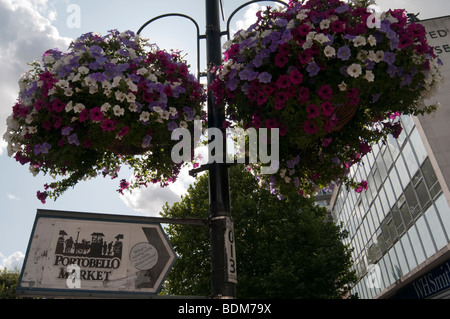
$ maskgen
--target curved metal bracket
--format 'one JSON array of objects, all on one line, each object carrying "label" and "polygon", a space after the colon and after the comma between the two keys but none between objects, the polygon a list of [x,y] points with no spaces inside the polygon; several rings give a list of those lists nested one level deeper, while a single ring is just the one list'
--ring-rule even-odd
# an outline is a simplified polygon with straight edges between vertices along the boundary
[{"label": "curved metal bracket", "polygon": [[189,16],[184,14],[174,13],[170,13],[168,14],[164,14],[151,19],[144,23],[137,32],[138,36],[142,31],[142,30],[146,27],[151,23],[162,18],[174,16],[185,18],[193,22],[196,28],[197,38],[197,76],[199,79],[201,75],[200,68],[200,39],[206,37],[200,35],[200,29],[198,24],[193,18]]}]

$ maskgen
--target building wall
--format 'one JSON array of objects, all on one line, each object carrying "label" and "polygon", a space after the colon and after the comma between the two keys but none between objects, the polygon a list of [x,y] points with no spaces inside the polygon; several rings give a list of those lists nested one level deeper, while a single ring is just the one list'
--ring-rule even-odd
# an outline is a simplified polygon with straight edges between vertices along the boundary
[{"label": "building wall", "polygon": [[[379,298],[402,297],[403,292],[409,289],[409,297],[428,298],[450,287],[450,265],[446,273],[445,262],[450,260],[450,198],[448,188],[450,180],[450,91],[448,81],[436,98],[442,105],[435,115],[417,118],[406,116],[401,117],[404,130],[397,140],[391,137],[386,144],[380,142],[364,159],[361,164],[351,169],[350,175],[357,180],[367,179],[369,186],[368,190],[359,194],[352,190],[348,191],[343,187],[336,188],[331,201],[331,209],[334,220],[338,223],[342,223],[349,232],[349,237],[346,242],[353,248],[354,268],[361,279],[351,291],[363,298]],[[450,17],[446,17],[421,22],[426,26],[431,44],[443,48],[448,40]],[[442,49],[441,58],[446,64],[443,75],[450,74],[450,53]],[[445,273],[437,275],[427,274],[437,266]],[[434,284],[433,278],[439,278],[438,285]]]}]

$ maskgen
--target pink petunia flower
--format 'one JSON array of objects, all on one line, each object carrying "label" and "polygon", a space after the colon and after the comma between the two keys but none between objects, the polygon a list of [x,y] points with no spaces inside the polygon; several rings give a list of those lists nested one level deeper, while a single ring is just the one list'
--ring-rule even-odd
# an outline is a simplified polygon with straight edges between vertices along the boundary
[{"label": "pink petunia flower", "polygon": [[315,118],[320,115],[320,111],[317,105],[313,104],[309,104],[307,107],[308,119],[312,119]]}]

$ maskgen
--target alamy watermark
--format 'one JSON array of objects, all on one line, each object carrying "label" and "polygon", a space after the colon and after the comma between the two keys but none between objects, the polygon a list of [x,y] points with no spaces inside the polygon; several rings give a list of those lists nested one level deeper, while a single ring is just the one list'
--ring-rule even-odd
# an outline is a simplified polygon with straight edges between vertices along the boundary
[{"label": "alamy watermark", "polygon": [[381,287],[381,270],[379,266],[375,264],[370,264],[367,269],[366,284],[368,288],[375,289],[380,289]]},{"label": "alamy watermark", "polygon": [[[238,128],[232,128],[226,129],[226,136],[235,141],[234,145],[235,151],[233,155],[224,157],[225,146],[224,135],[223,131],[218,128],[209,128],[205,130],[209,141],[208,146],[208,163],[245,163],[248,157],[248,163],[260,163],[269,165],[261,167],[261,174],[275,174],[279,168],[279,128],[270,128],[270,143],[268,143],[269,137],[268,128],[261,128],[257,130],[254,128],[249,128],[245,130]],[[191,160],[192,148],[192,138],[191,133],[188,129],[182,128],[177,128],[172,133],[171,140],[181,140],[172,148],[171,157],[174,163],[188,162]],[[198,155],[198,146],[199,142],[202,137],[202,121],[194,120],[194,156]],[[248,144],[248,152],[245,150]],[[270,144],[270,152],[267,150]]]},{"label": "alamy watermark", "polygon": [[66,13],[70,14],[66,17],[66,24],[69,29],[74,29],[74,28],[78,29],[81,28],[81,9],[79,5],[75,4],[69,4],[66,8]]}]

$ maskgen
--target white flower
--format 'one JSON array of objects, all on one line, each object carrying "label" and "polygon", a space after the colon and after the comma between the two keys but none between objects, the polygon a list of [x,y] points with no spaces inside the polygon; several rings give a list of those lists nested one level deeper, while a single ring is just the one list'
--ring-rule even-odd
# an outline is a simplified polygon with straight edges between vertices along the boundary
[{"label": "white flower", "polygon": [[80,74],[84,74],[85,75],[89,73],[89,69],[88,68],[84,66],[80,66],[78,69],[78,71]]},{"label": "white flower", "polygon": [[375,46],[377,43],[377,42],[376,38],[372,35],[371,34],[368,38],[368,41],[371,46]]},{"label": "white flower", "polygon": [[112,87],[117,87],[120,83],[120,82],[122,79],[122,77],[120,76],[116,76],[113,80]]},{"label": "white flower", "polygon": [[156,75],[152,73],[150,73],[147,78],[151,81],[153,82],[157,82],[158,80]]},{"label": "white flower", "polygon": [[349,75],[350,76],[355,78],[359,77],[362,73],[362,69],[361,65],[354,63],[347,68],[347,72]]},{"label": "white flower", "polygon": [[44,63],[47,64],[53,63],[55,61],[53,57],[54,56],[46,55],[44,58]]},{"label": "white flower", "polygon": [[356,36],[353,40],[354,46],[357,47],[366,45],[367,42],[366,41],[365,37],[361,36]]},{"label": "white flower", "polygon": [[123,101],[125,100],[126,96],[126,94],[125,93],[120,91],[116,91],[115,94],[115,96],[117,100],[122,102]]},{"label": "white flower", "polygon": [[330,26],[330,20],[326,19],[322,20],[320,23],[320,27],[323,31],[323,29],[328,29]]},{"label": "white flower", "polygon": [[330,58],[331,57],[335,56],[336,52],[334,48],[328,45],[328,46],[325,47],[324,52],[325,56]]},{"label": "white flower", "polygon": [[111,105],[107,102],[105,102],[101,107],[101,111],[104,113],[106,113],[111,107]]},{"label": "white flower", "polygon": [[130,103],[129,107],[128,107],[131,112],[137,112],[138,110],[138,106],[134,103]]},{"label": "white flower", "polygon": [[65,111],[68,112],[72,111],[74,109],[73,104],[73,103],[74,102],[70,101],[66,104],[65,109]]},{"label": "white flower", "polygon": [[72,88],[67,88],[64,90],[64,94],[69,97],[73,95],[73,91]]},{"label": "white flower", "polygon": [[81,78],[81,73],[77,73],[77,74],[73,76],[71,80],[72,82],[76,82],[80,80]]},{"label": "white flower", "polygon": [[79,103],[77,103],[73,108],[74,112],[77,113],[81,113],[85,108],[85,106],[83,104]]},{"label": "white flower", "polygon": [[183,128],[187,128],[188,126],[188,124],[184,121],[180,121],[180,127]]},{"label": "white flower", "polygon": [[314,36],[314,40],[315,40],[320,43],[322,44],[330,41],[330,40],[327,35],[323,34],[324,33],[319,33]]},{"label": "white flower", "polygon": [[367,70],[365,75],[364,78],[369,82],[374,82],[375,76],[371,70]]},{"label": "white flower", "polygon": [[85,84],[88,86],[94,86],[96,85],[96,81],[92,78],[88,76],[88,77],[85,78]]},{"label": "white flower", "polygon": [[124,115],[125,110],[118,105],[115,105],[113,108],[114,113],[116,116],[120,116]]},{"label": "white flower", "polygon": [[161,115],[163,112],[164,111],[160,108],[162,107],[156,106],[154,108],[153,106],[153,111],[156,112]]},{"label": "white flower", "polygon": [[55,83],[55,85],[61,88],[69,88],[69,82],[67,80],[63,80],[61,79]]},{"label": "white flower", "polygon": [[136,96],[131,92],[130,92],[126,95],[126,99],[128,103],[134,103],[136,99]]},{"label": "white flower", "polygon": [[143,122],[145,122],[149,121],[150,117],[150,113],[146,111],[145,111],[141,113],[139,120]]},{"label": "white flower", "polygon": [[346,83],[343,81],[342,80],[341,84],[338,85],[339,90],[341,91],[345,91],[347,87]]},{"label": "white flower", "polygon": [[128,87],[131,91],[137,91],[138,89],[137,85],[133,83],[131,79],[129,78],[128,78],[124,81],[127,83]]},{"label": "white flower", "polygon": [[141,68],[137,70],[136,74],[139,75],[144,75],[148,73],[149,72],[147,68]]},{"label": "white flower", "polygon": [[173,107],[169,107],[169,114],[172,116],[176,116],[178,113],[177,109]]}]

